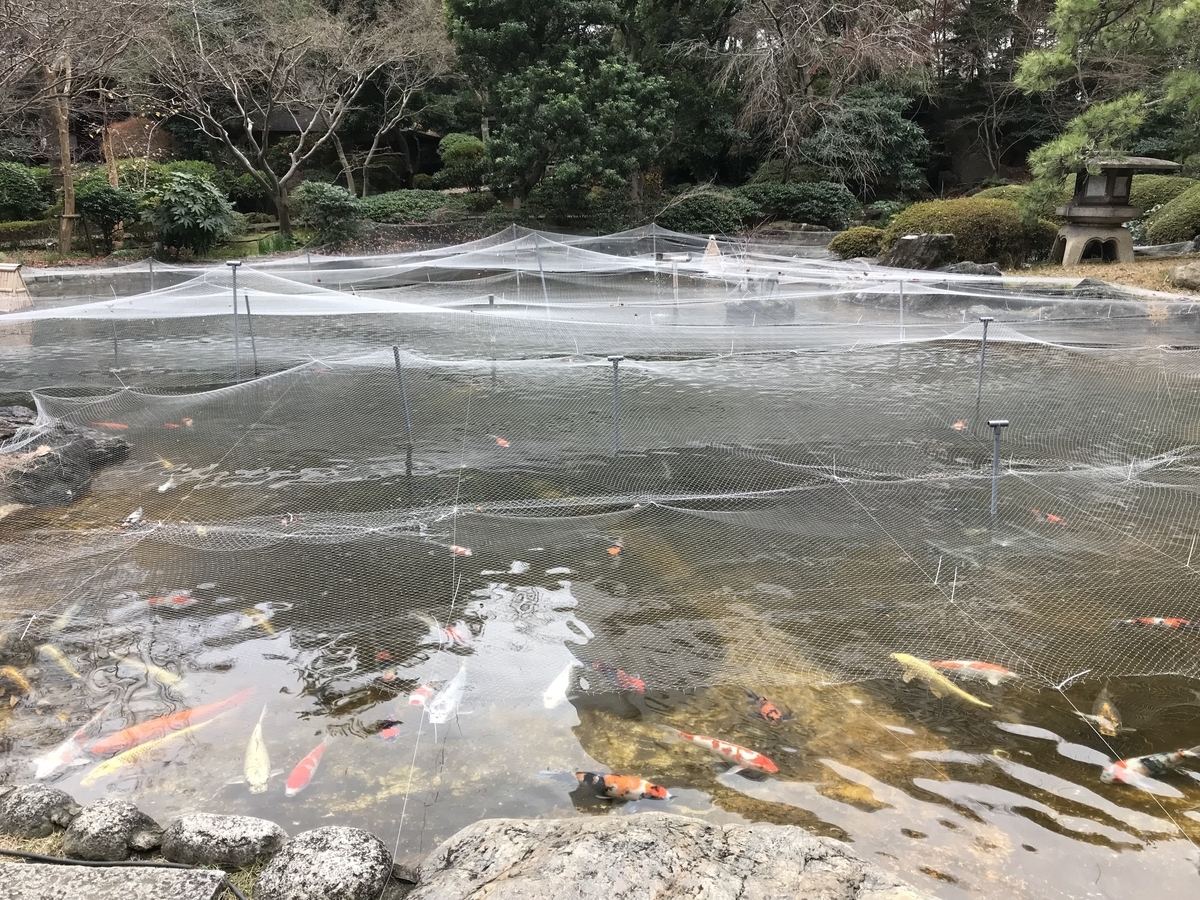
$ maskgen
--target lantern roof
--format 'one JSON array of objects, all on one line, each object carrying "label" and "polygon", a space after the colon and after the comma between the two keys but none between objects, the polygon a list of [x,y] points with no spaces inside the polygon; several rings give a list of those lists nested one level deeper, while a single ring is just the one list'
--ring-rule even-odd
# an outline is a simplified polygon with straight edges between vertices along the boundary
[{"label": "lantern roof", "polygon": [[1075,167],[1075,171],[1096,167],[1103,169],[1121,168],[1152,172],[1172,172],[1180,169],[1180,163],[1151,157],[1137,156],[1129,156],[1116,153],[1087,157]]}]

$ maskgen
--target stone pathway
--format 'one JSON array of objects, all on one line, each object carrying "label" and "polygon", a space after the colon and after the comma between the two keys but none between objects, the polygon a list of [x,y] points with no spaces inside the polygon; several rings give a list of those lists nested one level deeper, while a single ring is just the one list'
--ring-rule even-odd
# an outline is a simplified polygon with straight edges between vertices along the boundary
[{"label": "stone pathway", "polygon": [[154,900],[214,900],[220,891],[224,876],[220,871],[125,867],[96,868],[81,866],[28,863],[0,863],[0,900]]}]

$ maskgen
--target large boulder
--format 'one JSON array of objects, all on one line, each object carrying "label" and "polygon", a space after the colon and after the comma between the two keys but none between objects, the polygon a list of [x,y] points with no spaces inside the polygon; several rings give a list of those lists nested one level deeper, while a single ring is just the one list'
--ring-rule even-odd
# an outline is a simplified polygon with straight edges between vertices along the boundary
[{"label": "large boulder", "polygon": [[101,467],[122,461],[129,455],[129,445],[124,439],[85,431],[65,423],[57,423],[50,426],[33,426],[17,432],[11,446],[1,447],[3,464],[0,468],[0,482],[12,501],[39,506],[55,506],[68,505],[81,499],[91,487],[93,472]]},{"label": "large boulder", "polygon": [[1168,282],[1175,287],[1193,291],[1200,291],[1200,261],[1195,261],[1175,267],[1167,277]]},{"label": "large boulder", "polygon": [[116,861],[128,859],[131,851],[145,852],[157,848],[161,842],[163,832],[156,822],[130,802],[114,798],[102,798],[86,806],[71,823],[64,836],[63,851],[66,856],[79,859],[102,861]]},{"label": "large boulder", "polygon": [[251,817],[204,814],[191,814],[183,817],[168,827],[162,838],[161,854],[170,861],[195,865],[229,868],[244,868],[267,861],[282,848],[287,838],[286,832],[272,821]]},{"label": "large boulder", "polygon": [[48,837],[56,827],[66,828],[80,811],[80,807],[64,791],[41,784],[30,784],[15,787],[0,795],[0,832],[28,839]]},{"label": "large boulder", "polygon": [[964,261],[940,267],[937,271],[951,274],[984,277],[1002,277],[1003,273],[999,266],[994,263],[979,263],[968,261]]},{"label": "large boulder", "polygon": [[337,826],[329,826],[301,833],[287,843],[262,872],[255,889],[256,900],[378,900],[391,872],[393,860],[388,848],[376,837],[363,830]]},{"label": "large boulder", "polygon": [[766,900],[770,898],[810,898],[814,900],[921,900],[925,896],[859,858],[847,845],[794,827],[764,824],[716,825],[669,814],[649,813],[644,815],[556,820],[484,820],[467,827],[436,849],[422,864],[419,883],[407,900],[622,900],[686,897],[690,900]]},{"label": "large boulder", "polygon": [[951,234],[926,234],[907,234],[900,237],[891,248],[884,253],[880,260],[881,265],[891,267],[921,270],[934,270],[953,263],[958,259],[955,248],[955,237]]}]

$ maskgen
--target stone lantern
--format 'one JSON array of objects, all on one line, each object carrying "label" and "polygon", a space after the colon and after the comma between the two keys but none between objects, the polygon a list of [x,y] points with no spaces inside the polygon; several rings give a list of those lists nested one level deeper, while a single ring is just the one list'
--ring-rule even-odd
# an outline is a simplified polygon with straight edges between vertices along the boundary
[{"label": "stone lantern", "polygon": [[[1068,205],[1056,209],[1056,214],[1067,221],[1058,231],[1051,259],[1065,266],[1086,262],[1128,262],[1134,259],[1132,236],[1122,223],[1141,218],[1145,211],[1129,204],[1132,176],[1138,172],[1170,173],[1180,168],[1178,163],[1147,157],[1112,157],[1088,159],[1076,176],[1074,195]],[[1088,168],[1099,170],[1095,175]]]}]

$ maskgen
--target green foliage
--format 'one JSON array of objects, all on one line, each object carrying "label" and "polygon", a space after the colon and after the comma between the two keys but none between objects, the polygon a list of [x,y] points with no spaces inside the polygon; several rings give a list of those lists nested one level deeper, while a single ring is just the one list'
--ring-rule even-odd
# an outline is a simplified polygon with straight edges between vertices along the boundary
[{"label": "green foliage", "polygon": [[100,231],[107,253],[112,251],[114,232],[123,221],[134,219],[139,209],[138,198],[128,190],[104,182],[84,184],[76,194],[76,209],[88,224]]},{"label": "green foliage", "polygon": [[763,162],[759,165],[749,180],[749,184],[768,183],[797,183],[817,181],[821,180],[821,176],[815,167],[807,165],[794,165],[788,166],[785,160],[779,159],[771,159]]},{"label": "green foliage", "polygon": [[1007,184],[987,188],[970,195],[977,199],[1000,199],[1015,202],[1020,202],[1027,192],[1027,186],[1020,184]]},{"label": "green foliage", "polygon": [[310,180],[302,183],[290,195],[290,204],[298,223],[313,230],[316,242],[320,244],[335,243],[350,239],[358,232],[361,216],[361,202],[341,186]]},{"label": "green foliage", "polygon": [[30,169],[17,163],[9,162],[0,162],[0,220],[30,220],[40,215],[44,210],[46,205],[36,177]]},{"label": "green foliage", "polygon": [[560,164],[531,190],[526,211],[556,224],[568,224],[575,220],[583,220],[591,228],[601,231],[615,231],[625,226],[632,215],[627,184],[612,171],[603,171],[597,177],[589,178],[587,173],[581,166],[569,161]]},{"label": "green foliage", "polygon": [[483,184],[488,170],[487,149],[482,140],[473,135],[461,133],[451,133],[444,136],[439,143],[438,152],[444,168],[438,173],[437,180],[446,187],[465,187],[478,191]]},{"label": "green foliage", "polygon": [[149,219],[156,229],[163,246],[172,250],[176,256],[180,250],[188,250],[197,255],[203,254],[231,234],[233,209],[222,189],[207,179],[187,172],[176,172],[164,177],[163,183],[151,191]]},{"label": "green foliage", "polygon": [[44,209],[52,205],[55,199],[55,187],[51,168],[47,166],[37,166],[28,168],[37,183],[41,195],[42,207]]},{"label": "green foliage", "polygon": [[897,200],[877,200],[864,208],[864,218],[875,223],[880,227],[885,227],[897,214],[911,205],[909,202]]},{"label": "green foliage", "polygon": [[432,190],[435,186],[435,182],[434,177],[426,173],[418,173],[413,176],[413,189],[420,190]]},{"label": "green foliage", "polygon": [[471,192],[459,198],[464,208],[469,212],[477,214],[489,212],[498,202],[495,196],[487,191],[482,191],[478,192]]},{"label": "green foliage", "polygon": [[1130,204],[1146,211],[1147,215],[1152,208],[1165,205],[1192,187],[1200,183],[1195,179],[1172,175],[1137,174],[1133,177],[1130,194]]},{"label": "green foliage", "polygon": [[216,166],[212,163],[207,161],[190,159],[172,161],[162,165],[161,169],[163,173],[169,174],[177,172],[183,172],[204,178],[215,184],[221,184]]},{"label": "green foliage", "polygon": [[673,201],[656,216],[655,221],[663,227],[675,231],[702,235],[711,234],[731,234],[737,232],[744,222],[759,215],[759,210],[756,204],[735,192],[710,190],[688,195]]},{"label": "green foliage", "polygon": [[1200,184],[1197,184],[1177,196],[1148,218],[1148,232],[1151,243],[1156,244],[1172,243],[1190,240],[1200,234]]},{"label": "green foliage", "polygon": [[761,183],[748,185],[737,189],[736,193],[746,198],[758,207],[761,215],[769,219],[781,218],[799,222],[823,225],[834,230],[844,228],[858,207],[856,199],[844,185],[830,182],[813,182],[800,184],[781,184]]},{"label": "green foliage", "polygon": [[884,231],[882,229],[870,226],[859,226],[849,229],[836,236],[828,245],[828,249],[841,259],[849,259],[861,257],[873,257],[878,256]]},{"label": "green foliage", "polygon": [[[157,187],[163,183],[164,177],[162,164],[151,160],[141,158],[117,159],[116,164],[118,172],[118,186],[134,193],[139,194]],[[107,173],[102,170],[95,170],[95,177],[100,177],[107,184]]]},{"label": "green foliage", "polygon": [[271,207],[271,199],[261,183],[253,175],[248,172],[235,173],[227,171],[222,171],[218,182],[226,191],[230,199],[239,210],[247,213],[264,212],[263,207]]},{"label": "green foliage", "polygon": [[20,248],[21,243],[25,241],[51,239],[57,232],[57,223],[53,220],[37,220],[33,221],[14,221],[0,222],[0,246],[15,250]]},{"label": "green foliage", "polygon": [[1026,225],[1015,202],[999,199],[981,199],[972,197],[917,203],[896,215],[885,230],[881,242],[882,250],[890,249],[901,236],[914,233],[947,233],[955,235],[957,251],[962,260],[978,262],[996,262],[1002,265],[1013,265],[1048,252],[1058,228],[1051,222],[1040,219]]},{"label": "green foliage", "polygon": [[413,189],[389,192],[364,198],[361,202],[361,212],[365,218],[376,222],[396,224],[416,223],[430,221],[438,211],[453,208],[457,205],[450,196],[437,191]]},{"label": "green foliage", "polygon": [[264,255],[291,251],[297,247],[296,241],[291,237],[280,232],[276,232],[265,236],[258,241],[256,245],[258,253]]}]

